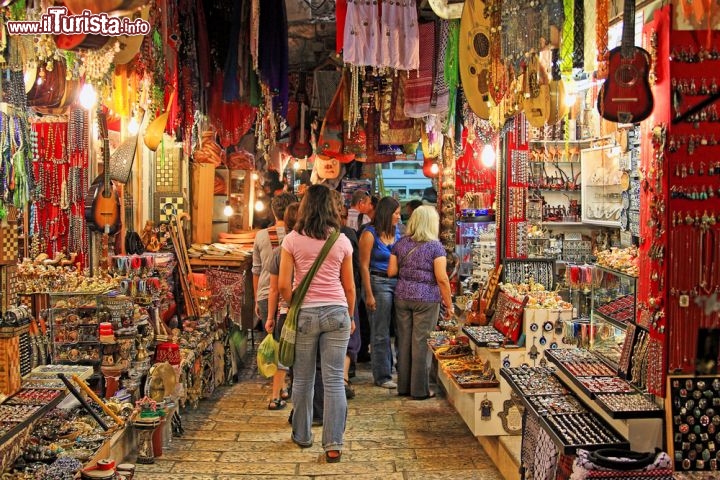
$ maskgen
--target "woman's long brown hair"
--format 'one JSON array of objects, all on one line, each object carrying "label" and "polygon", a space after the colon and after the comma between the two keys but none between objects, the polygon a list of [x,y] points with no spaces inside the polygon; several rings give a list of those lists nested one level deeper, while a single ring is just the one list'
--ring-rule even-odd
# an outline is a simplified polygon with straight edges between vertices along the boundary
[{"label": "woman's long brown hair", "polygon": [[331,231],[340,229],[340,214],[338,213],[329,188],[323,185],[313,185],[307,189],[300,203],[298,215],[298,219],[295,225],[295,230],[307,236],[317,239],[327,239]]},{"label": "woman's long brown hair", "polygon": [[378,235],[384,235],[389,237],[394,236],[396,227],[393,223],[393,214],[401,206],[395,198],[387,196],[382,198],[379,202],[376,209],[373,225]]}]

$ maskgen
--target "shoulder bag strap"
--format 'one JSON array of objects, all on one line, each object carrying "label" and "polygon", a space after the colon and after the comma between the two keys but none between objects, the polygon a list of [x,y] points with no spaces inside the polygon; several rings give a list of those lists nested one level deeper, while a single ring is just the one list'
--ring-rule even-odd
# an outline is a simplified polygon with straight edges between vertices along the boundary
[{"label": "shoulder bag strap", "polygon": [[399,260],[398,265],[398,270],[403,265],[405,261],[410,255],[412,253],[423,244],[419,243],[416,245],[411,249]]},{"label": "shoulder bag strap", "polygon": [[326,241],[308,272],[293,293],[292,299],[290,307],[294,305],[296,309],[302,302],[312,280],[318,270],[332,247],[340,235],[340,231],[334,231]]}]

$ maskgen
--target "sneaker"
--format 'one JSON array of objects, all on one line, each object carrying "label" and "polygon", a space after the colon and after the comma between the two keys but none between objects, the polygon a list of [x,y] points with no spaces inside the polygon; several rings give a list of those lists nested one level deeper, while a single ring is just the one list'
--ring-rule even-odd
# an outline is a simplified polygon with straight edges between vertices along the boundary
[{"label": "sneaker", "polygon": [[395,382],[391,380],[389,380],[377,385],[380,387],[388,389],[393,389],[397,388],[397,384]]}]

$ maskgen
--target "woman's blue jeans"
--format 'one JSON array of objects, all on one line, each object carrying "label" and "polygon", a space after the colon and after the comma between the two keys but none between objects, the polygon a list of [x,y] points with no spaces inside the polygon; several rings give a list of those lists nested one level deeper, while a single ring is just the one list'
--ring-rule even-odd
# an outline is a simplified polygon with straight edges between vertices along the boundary
[{"label": "woman's blue jeans", "polygon": [[347,403],[344,386],[344,362],[352,323],[346,306],[328,306],[303,308],[299,311],[296,341],[292,398],[294,411],[292,422],[292,438],[298,445],[309,446],[313,443],[311,428],[313,412],[314,382],[316,371],[316,359],[319,351],[324,389],[323,434],[322,443],[325,450],[341,450],[346,423],[347,411]]},{"label": "woman's blue jeans", "polygon": [[368,318],[371,329],[371,361],[374,384],[380,385],[391,379],[393,360],[390,335],[390,328],[394,315],[393,299],[397,279],[371,275],[370,280],[373,295],[376,302],[376,309],[372,311],[368,309]]}]

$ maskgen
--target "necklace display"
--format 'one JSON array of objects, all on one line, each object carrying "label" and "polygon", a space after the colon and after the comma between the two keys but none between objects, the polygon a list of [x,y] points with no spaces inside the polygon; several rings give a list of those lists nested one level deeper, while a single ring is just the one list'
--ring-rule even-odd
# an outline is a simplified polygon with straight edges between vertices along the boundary
[{"label": "necklace display", "polygon": [[61,255],[75,253],[75,257],[82,266],[86,262],[87,238],[84,217],[84,199],[87,189],[85,174],[88,167],[87,114],[79,107],[70,111],[67,117],[42,119],[33,123],[30,138],[33,164],[38,180],[34,193],[34,200],[30,213],[30,249],[34,259],[39,253],[45,253],[52,259],[57,259]]}]

